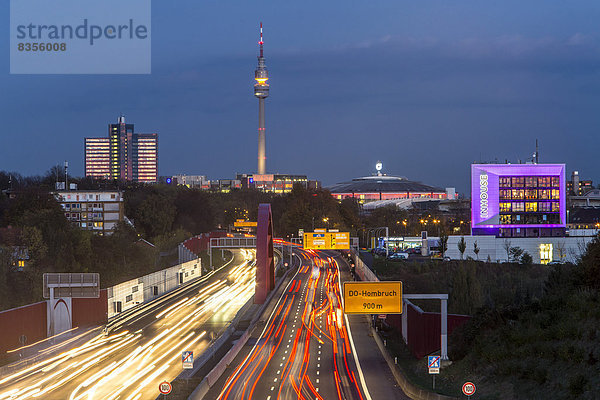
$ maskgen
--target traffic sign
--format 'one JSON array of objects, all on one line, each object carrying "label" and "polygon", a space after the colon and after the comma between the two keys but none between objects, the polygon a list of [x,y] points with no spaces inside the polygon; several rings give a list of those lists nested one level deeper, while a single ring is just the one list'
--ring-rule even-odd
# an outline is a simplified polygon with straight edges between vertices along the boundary
[{"label": "traffic sign", "polygon": [[467,396],[472,396],[476,391],[476,387],[474,383],[471,382],[467,382],[463,384],[462,389],[463,394],[464,394]]},{"label": "traffic sign", "polygon": [[315,229],[315,232],[303,232],[303,249],[322,250],[328,249],[335,250],[346,250],[350,249],[350,239],[349,232],[321,232]]},{"label": "traffic sign", "polygon": [[193,352],[191,351],[183,351],[182,354],[182,359],[183,369],[193,369]]},{"label": "traffic sign", "polygon": [[439,374],[440,372],[440,361],[441,357],[439,356],[428,356],[428,364],[429,374]]},{"label": "traffic sign", "polygon": [[172,389],[172,387],[170,383],[166,381],[163,382],[159,384],[159,389],[160,393],[165,395],[171,393]]},{"label": "traffic sign", "polygon": [[252,221],[248,221],[241,219],[239,219],[234,222],[234,227],[257,227],[257,222]]},{"label": "traffic sign", "polygon": [[343,292],[344,298],[344,313],[349,314],[402,314],[402,282],[398,281],[364,282],[353,282],[349,281],[344,283],[344,288]]}]

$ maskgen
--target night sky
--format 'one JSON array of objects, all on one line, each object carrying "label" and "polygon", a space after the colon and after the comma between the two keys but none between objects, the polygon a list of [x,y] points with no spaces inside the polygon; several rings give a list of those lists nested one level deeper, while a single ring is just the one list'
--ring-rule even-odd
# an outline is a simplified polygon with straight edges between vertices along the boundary
[{"label": "night sky", "polygon": [[9,75],[9,1],[0,2],[0,21],[4,21],[0,46],[0,169],[28,175],[44,173],[53,165],[68,159],[72,175],[83,175],[83,137],[107,135],[107,123],[115,123],[121,111],[138,132],[159,132],[159,175],[199,174],[214,178],[232,178],[236,172],[253,172],[256,168],[258,102],[251,91],[256,62],[259,21],[264,23],[265,55],[270,74],[271,93],[266,105],[268,172],[304,174],[327,185],[372,173],[377,159],[384,163],[384,172],[443,187],[455,187],[468,196],[470,163],[476,161],[525,161],[533,155],[536,137],[540,140],[540,162],[565,162],[568,174],[579,169],[581,177],[600,183],[597,154],[600,143],[600,3],[596,0],[570,2],[545,0],[488,2],[470,1],[253,1],[154,0],[152,10],[152,75]]}]

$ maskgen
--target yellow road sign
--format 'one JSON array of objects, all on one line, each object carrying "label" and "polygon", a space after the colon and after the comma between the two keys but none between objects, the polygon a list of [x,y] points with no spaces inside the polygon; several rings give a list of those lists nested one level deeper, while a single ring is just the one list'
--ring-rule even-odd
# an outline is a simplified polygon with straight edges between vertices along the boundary
[{"label": "yellow road sign", "polygon": [[343,290],[344,300],[344,312],[347,314],[402,314],[402,282],[398,281],[383,281],[381,282],[345,282]]},{"label": "yellow road sign", "polygon": [[234,221],[234,226],[237,227],[257,227],[257,222],[239,220],[235,222]]},{"label": "yellow road sign", "polygon": [[327,249],[338,250],[343,250],[350,249],[350,245],[349,232],[320,232],[316,230],[313,232],[305,232],[303,236],[303,245],[304,249],[323,250]]},{"label": "yellow road sign", "polygon": [[334,233],[330,233],[331,237],[331,248],[333,249],[337,249],[341,250],[350,249],[350,245],[349,232],[332,232]]},{"label": "yellow road sign", "polygon": [[324,232],[310,232],[308,233],[304,233],[303,241],[303,245],[304,249],[310,249],[317,250],[326,249],[330,249],[331,245],[331,239],[329,234]]}]

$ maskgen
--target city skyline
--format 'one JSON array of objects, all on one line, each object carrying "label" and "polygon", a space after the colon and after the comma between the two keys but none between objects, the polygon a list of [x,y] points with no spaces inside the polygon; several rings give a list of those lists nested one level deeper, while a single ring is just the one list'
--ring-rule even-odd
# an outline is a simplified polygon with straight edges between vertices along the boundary
[{"label": "city skyline", "polygon": [[[594,111],[600,99],[595,72],[600,61],[598,28],[592,22],[600,13],[599,6],[589,1],[574,10],[558,3],[536,2],[524,5],[512,1],[492,6],[466,2],[451,7],[437,1],[426,7],[405,2],[380,4],[365,12],[359,5],[319,4],[319,14],[291,4],[274,9],[252,6],[197,5],[184,1],[176,11],[154,3],[153,74],[147,76],[105,75],[9,76],[7,43],[0,43],[3,61],[0,85],[9,94],[0,100],[5,133],[1,169],[29,175],[40,174],[66,159],[73,175],[84,176],[81,138],[102,135],[102,125],[121,111],[143,131],[161,132],[160,175],[203,174],[213,177],[233,177],[238,172],[253,172],[256,167],[256,102],[247,95],[256,61],[256,25],[264,20],[269,48],[269,66],[276,89],[269,97],[268,173],[301,173],[322,181],[325,186],[372,173],[375,162],[382,159],[387,173],[442,187],[450,186],[469,195],[469,164],[480,161],[526,161],[534,151],[535,138],[540,139],[540,162],[567,163],[567,173],[577,169],[584,178],[598,181],[593,151],[598,121]],[[226,13],[229,24],[209,20],[210,13]],[[0,6],[1,17],[8,18],[8,3]],[[563,145],[566,136],[575,139],[572,146]],[[128,95],[114,97],[115,87]],[[576,146],[587,140],[592,146]],[[537,12],[543,3],[544,14]]]}]

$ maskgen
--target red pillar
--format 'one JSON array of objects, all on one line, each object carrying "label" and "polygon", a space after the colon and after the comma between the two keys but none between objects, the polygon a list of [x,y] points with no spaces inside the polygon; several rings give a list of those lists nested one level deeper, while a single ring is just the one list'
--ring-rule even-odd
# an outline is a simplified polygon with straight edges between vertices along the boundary
[{"label": "red pillar", "polygon": [[259,204],[258,214],[256,244],[257,247],[256,252],[257,261],[256,268],[256,281],[254,303],[259,304],[263,304],[268,294],[274,287],[273,231],[272,220],[271,205],[267,203]]}]

